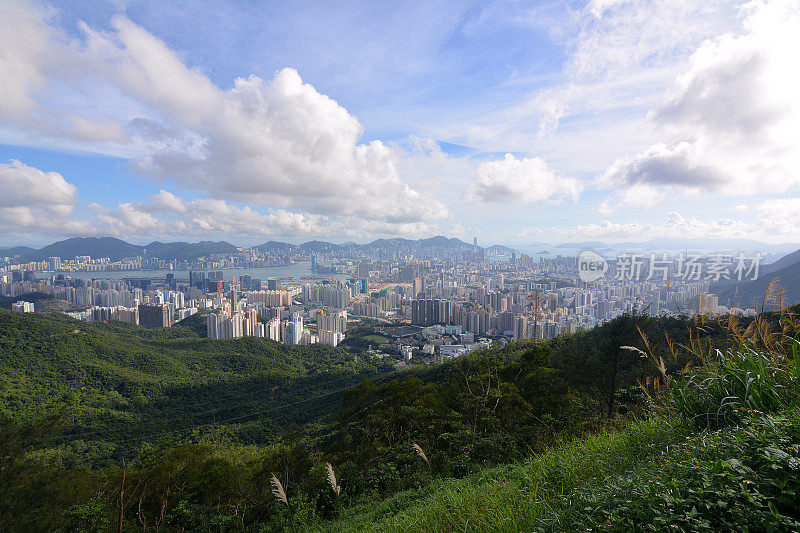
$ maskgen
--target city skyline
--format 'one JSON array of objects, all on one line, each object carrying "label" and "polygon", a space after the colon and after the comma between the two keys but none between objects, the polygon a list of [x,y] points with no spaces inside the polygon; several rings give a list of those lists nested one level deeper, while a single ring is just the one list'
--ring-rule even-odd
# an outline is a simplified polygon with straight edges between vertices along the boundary
[{"label": "city skyline", "polygon": [[383,3],[302,9],[279,4],[209,3],[200,8],[144,2],[45,3],[8,0],[0,8],[0,45],[9,53],[0,59],[0,184],[0,248],[17,245],[41,246],[68,237],[109,235],[134,242],[222,240],[249,245],[270,240],[364,242],[383,237],[423,238],[439,234],[485,245],[583,241],[625,242],[657,238],[734,238],[776,243],[798,242],[800,164],[800,80],[791,51],[800,47],[800,7],[796,1],[718,2],[703,3],[596,0],[589,2],[464,2],[418,7]]}]

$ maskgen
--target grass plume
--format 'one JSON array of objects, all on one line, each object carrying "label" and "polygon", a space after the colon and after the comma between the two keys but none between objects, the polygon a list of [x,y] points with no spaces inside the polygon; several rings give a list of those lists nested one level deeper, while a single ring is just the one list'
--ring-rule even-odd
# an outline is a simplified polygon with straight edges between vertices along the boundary
[{"label": "grass plume", "polygon": [[276,475],[272,473],[270,482],[272,487],[272,493],[278,500],[282,502],[289,508],[288,498],[282,484]]},{"label": "grass plume", "polygon": [[330,462],[326,462],[327,474],[327,478],[330,485],[333,491],[334,491],[338,497],[340,494],[341,487],[338,485],[334,470]]},{"label": "grass plume", "polygon": [[429,470],[431,467],[430,462],[422,448],[416,443],[413,443],[413,447],[417,454],[425,461],[428,466]]}]

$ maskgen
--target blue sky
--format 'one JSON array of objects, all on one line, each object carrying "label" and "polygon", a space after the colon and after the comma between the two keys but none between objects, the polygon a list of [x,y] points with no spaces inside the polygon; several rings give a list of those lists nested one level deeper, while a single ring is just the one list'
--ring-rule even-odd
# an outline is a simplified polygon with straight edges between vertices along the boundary
[{"label": "blue sky", "polygon": [[800,215],[800,76],[790,50],[800,47],[795,29],[800,21],[798,1],[710,2],[625,0],[593,0],[586,2],[146,2],[126,1],[49,3],[7,0],[0,10],[0,138],[0,185],[7,193],[0,206],[0,245],[39,244],[74,235],[114,235],[131,241],[225,239],[249,246],[269,239],[359,241],[388,236],[421,237],[440,234],[505,244],[586,240],[626,241],[657,237],[729,237],[800,243],[795,221]]}]

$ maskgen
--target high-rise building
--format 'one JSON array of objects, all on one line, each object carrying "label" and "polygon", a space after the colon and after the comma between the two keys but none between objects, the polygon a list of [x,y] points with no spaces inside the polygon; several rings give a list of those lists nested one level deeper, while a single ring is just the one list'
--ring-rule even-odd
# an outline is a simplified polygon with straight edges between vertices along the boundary
[{"label": "high-rise building", "polygon": [[139,324],[147,328],[171,327],[171,319],[170,306],[167,304],[139,304],[138,308],[139,312]]},{"label": "high-rise building", "polygon": [[416,269],[415,265],[401,266],[398,273],[400,282],[413,282],[416,276],[417,269]]},{"label": "high-rise building", "polygon": [[12,311],[20,312],[25,313],[34,313],[34,303],[25,301],[18,301],[13,303],[12,304]]},{"label": "high-rise building", "polygon": [[291,321],[287,322],[284,329],[283,338],[284,343],[288,345],[299,345],[301,342],[303,331],[303,319],[301,313],[293,313]]},{"label": "high-rise building", "polygon": [[452,301],[441,299],[419,299],[411,301],[412,319],[412,324],[424,326],[430,326],[436,324],[451,324],[453,316],[453,306]]},{"label": "high-rise building", "polygon": [[416,297],[425,292],[425,277],[418,277],[414,279],[413,292],[413,296]]},{"label": "high-rise building", "polygon": [[321,310],[317,311],[317,318],[316,318],[318,330],[325,330],[333,332],[342,333],[346,332],[347,320],[347,311],[342,309],[338,309],[336,310]]},{"label": "high-rise building", "polygon": [[324,344],[336,347],[344,338],[345,336],[342,332],[338,332],[323,330],[318,330],[318,343]]},{"label": "high-rise building", "polygon": [[279,318],[275,317],[267,322],[266,327],[265,336],[272,340],[280,342],[281,340],[281,322]]},{"label": "high-rise building", "polygon": [[358,264],[357,271],[357,277],[363,280],[369,278],[369,274],[371,265],[369,261],[363,261]]},{"label": "high-rise building", "polygon": [[525,316],[515,316],[513,320],[513,340],[518,340],[526,338],[527,334],[527,320]]},{"label": "high-rise building", "polygon": [[206,277],[204,272],[190,271],[189,274],[189,285],[196,288],[201,290],[205,289],[205,281]]}]

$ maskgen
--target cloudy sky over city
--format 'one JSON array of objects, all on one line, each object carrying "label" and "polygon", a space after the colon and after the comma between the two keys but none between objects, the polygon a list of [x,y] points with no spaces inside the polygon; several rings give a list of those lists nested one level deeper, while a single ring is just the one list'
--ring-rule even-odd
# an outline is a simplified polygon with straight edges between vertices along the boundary
[{"label": "cloudy sky over city", "polygon": [[419,238],[439,234],[494,244],[599,240],[614,242],[663,237],[738,237],[776,243],[800,241],[800,65],[800,1],[595,0],[588,2],[259,2],[159,2],[74,0],[58,3],[0,0],[0,245],[43,244],[65,237],[109,235],[140,243],[156,240],[225,240],[250,246],[267,240],[361,242],[381,237]]}]

